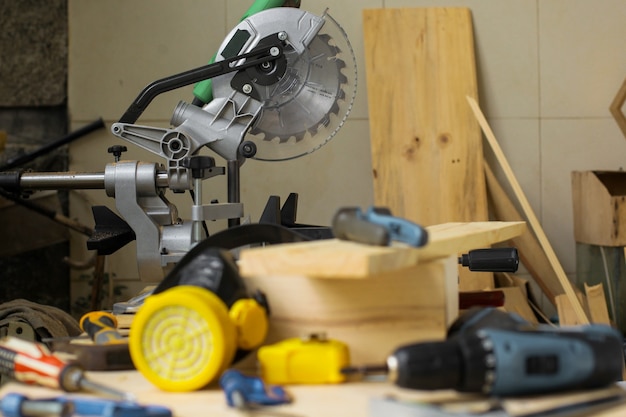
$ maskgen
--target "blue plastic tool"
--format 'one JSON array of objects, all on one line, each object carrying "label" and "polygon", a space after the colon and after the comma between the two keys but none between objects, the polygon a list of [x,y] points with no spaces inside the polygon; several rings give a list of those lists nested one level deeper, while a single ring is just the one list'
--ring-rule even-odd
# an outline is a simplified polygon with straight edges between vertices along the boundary
[{"label": "blue plastic tool", "polygon": [[265,406],[285,404],[291,402],[291,399],[287,392],[281,386],[275,385],[266,385],[261,378],[251,376],[247,376],[236,370],[231,369],[224,372],[220,379],[220,385],[224,391],[226,396],[227,402],[230,407],[243,408],[248,408],[256,406]]},{"label": "blue plastic tool", "polygon": [[119,417],[172,417],[171,409],[161,406],[152,405],[146,406],[140,405],[134,402],[129,402],[101,399],[96,399],[80,397],[63,396],[43,399],[31,399],[19,393],[8,393],[2,398],[0,407],[3,417],[26,417],[32,414],[28,410],[48,411],[52,415],[62,415],[57,410],[66,410],[63,415],[80,416]]},{"label": "blue plastic tool", "polygon": [[386,246],[392,241],[399,241],[415,247],[420,247],[426,245],[428,241],[428,234],[426,229],[421,226],[406,219],[393,216],[388,208],[371,206],[364,213],[359,207],[348,207],[339,209],[334,217],[332,226],[335,237],[345,240],[350,240],[373,245]]}]

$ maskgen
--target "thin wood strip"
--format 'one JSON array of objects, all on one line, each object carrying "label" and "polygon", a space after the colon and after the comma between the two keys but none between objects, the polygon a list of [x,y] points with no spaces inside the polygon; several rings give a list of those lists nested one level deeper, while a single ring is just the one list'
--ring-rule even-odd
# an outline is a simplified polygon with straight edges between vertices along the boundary
[{"label": "thin wood strip", "polygon": [[[519,257],[522,263],[526,268],[537,284],[553,305],[555,304],[555,296],[563,293],[563,289],[555,272],[535,236],[530,230],[526,230],[524,233],[517,237],[512,238],[513,245],[518,248]],[[518,211],[504,190],[493,172],[485,160],[484,165],[488,193],[496,219],[503,221],[522,221],[523,217]]]},{"label": "thin wood strip", "polygon": [[517,198],[528,221],[547,257],[554,269],[566,295],[570,302],[577,319],[582,324],[588,324],[589,320],[583,309],[583,308],[575,293],[571,283],[565,273],[534,212],[522,190],[503,152],[500,147],[496,138],[477,103],[472,97],[466,96],[470,106],[472,109],[490,146],[502,168]]},{"label": "thin wood strip", "polygon": [[626,138],[626,118],[623,113],[622,108],[626,99],[626,81],[625,79],[618,91],[609,108],[609,109],[614,118],[623,134]]}]

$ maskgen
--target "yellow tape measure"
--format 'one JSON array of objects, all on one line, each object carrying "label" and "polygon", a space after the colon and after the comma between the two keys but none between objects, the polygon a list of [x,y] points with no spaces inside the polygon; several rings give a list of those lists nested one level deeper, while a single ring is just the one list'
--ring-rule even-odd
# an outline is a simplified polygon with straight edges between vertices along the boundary
[{"label": "yellow tape measure", "polygon": [[340,341],[326,338],[325,335],[314,334],[305,339],[297,338],[286,339],[273,345],[266,345],[259,348],[257,354],[263,379],[268,384],[316,384],[339,383],[346,381],[345,375],[341,373],[341,369],[349,365],[350,357],[348,346]]},{"label": "yellow tape measure", "polygon": [[[217,379],[226,368],[232,363],[237,347],[249,349],[258,346],[265,338],[268,325],[264,309],[252,300],[243,299],[236,302],[230,311],[219,297],[207,289],[194,286],[177,286],[147,298],[133,320],[129,336],[130,353],[136,368],[152,383],[162,390],[183,392],[200,389]],[[245,306],[250,300],[254,305]]]}]

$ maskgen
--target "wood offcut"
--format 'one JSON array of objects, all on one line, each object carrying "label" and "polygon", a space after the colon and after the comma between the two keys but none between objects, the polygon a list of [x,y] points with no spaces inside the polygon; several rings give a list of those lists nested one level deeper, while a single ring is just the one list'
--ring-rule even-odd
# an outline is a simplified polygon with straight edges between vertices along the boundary
[{"label": "wood offcut", "polygon": [[475,99],[468,96],[467,100],[479,123],[487,140],[515,194],[530,225],[553,268],[576,318],[580,324],[589,324],[589,319],[576,295],[572,285],[559,262],[553,249],[547,238],[543,229],[518,182],[495,136],[478,105]]}]

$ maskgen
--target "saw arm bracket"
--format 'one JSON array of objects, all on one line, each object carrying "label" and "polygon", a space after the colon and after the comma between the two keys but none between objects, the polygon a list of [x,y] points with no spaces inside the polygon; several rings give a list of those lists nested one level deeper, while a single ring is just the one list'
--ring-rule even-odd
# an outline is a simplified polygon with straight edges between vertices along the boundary
[{"label": "saw arm bracket", "polygon": [[228,73],[242,70],[256,66],[267,66],[268,63],[277,59],[282,53],[282,46],[281,42],[268,42],[247,53],[232,57],[197,68],[154,81],[144,88],[125,112],[119,120],[119,123],[135,123],[149,105],[158,95]]}]

